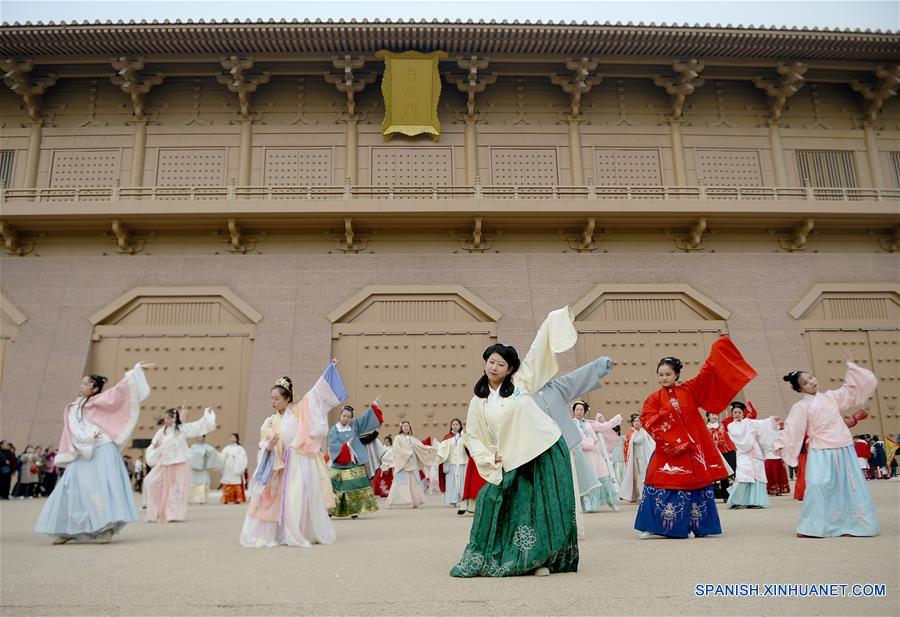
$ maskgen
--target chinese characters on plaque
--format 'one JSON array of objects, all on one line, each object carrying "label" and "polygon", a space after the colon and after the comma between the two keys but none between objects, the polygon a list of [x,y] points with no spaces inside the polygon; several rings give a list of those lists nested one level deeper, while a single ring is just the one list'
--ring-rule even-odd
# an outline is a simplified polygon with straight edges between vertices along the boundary
[{"label": "chinese characters on plaque", "polygon": [[398,53],[379,51],[375,56],[384,59],[385,69],[382,84],[382,92],[385,103],[385,116],[380,130],[386,141],[398,133],[409,136],[429,133],[435,141],[440,136],[441,126],[438,116],[438,106],[441,90],[441,82],[438,67],[439,60],[446,58],[447,54],[442,51],[423,53],[412,51]]}]

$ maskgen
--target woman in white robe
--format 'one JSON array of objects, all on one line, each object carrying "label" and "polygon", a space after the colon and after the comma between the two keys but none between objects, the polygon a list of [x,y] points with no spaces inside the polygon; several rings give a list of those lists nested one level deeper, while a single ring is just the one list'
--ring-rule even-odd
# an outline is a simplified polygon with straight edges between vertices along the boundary
[{"label": "woman in white robe", "polygon": [[[444,504],[453,507],[459,507],[462,503],[462,495],[468,458],[466,452],[462,432],[463,426],[461,420],[454,418],[450,424],[450,431],[438,445],[437,460],[444,478]],[[466,509],[460,508],[457,513],[464,514]]]},{"label": "woman in white robe", "polygon": [[146,515],[147,522],[163,522],[184,521],[186,517],[190,486],[190,451],[186,439],[209,433],[216,429],[216,414],[213,408],[207,407],[202,418],[193,422],[183,422],[184,409],[170,409],[166,411],[163,421],[163,427],[157,431],[146,453],[147,462],[152,468],[144,483],[147,510]]},{"label": "woman in white robe", "polygon": [[246,499],[244,488],[244,477],[248,461],[246,450],[240,445],[238,433],[232,433],[230,437],[231,443],[221,450],[220,455],[222,459],[222,473],[220,481],[222,485],[222,504],[239,503],[244,503]]},{"label": "woman in white robe", "polygon": [[410,422],[405,421],[400,424],[400,431],[393,441],[392,451],[393,455],[393,480],[387,500],[387,507],[391,508],[395,506],[411,506],[417,508],[426,502],[419,471],[435,463],[437,452],[435,447],[426,445],[413,436]]},{"label": "woman in white robe", "polygon": [[744,418],[745,408],[743,404],[737,402],[732,404],[732,422],[728,424],[728,433],[737,451],[735,475],[735,485],[729,488],[730,493],[727,503],[729,509],[738,508],[765,508],[769,506],[765,468],[764,446],[771,447],[778,436],[778,418],[756,419]]}]

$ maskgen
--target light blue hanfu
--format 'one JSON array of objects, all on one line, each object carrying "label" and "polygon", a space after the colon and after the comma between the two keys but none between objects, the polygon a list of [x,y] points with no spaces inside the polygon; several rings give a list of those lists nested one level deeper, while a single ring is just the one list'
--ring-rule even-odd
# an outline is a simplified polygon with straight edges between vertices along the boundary
[{"label": "light blue hanfu", "polygon": [[739,482],[729,488],[729,497],[727,501],[727,505],[729,509],[740,508],[769,508],[769,503],[767,489],[767,482],[754,481],[752,482]]},{"label": "light blue hanfu", "polygon": [[69,464],[41,512],[35,527],[35,532],[66,538],[97,538],[109,529],[116,533],[128,523],[136,521],[138,517],[132,494],[131,485],[122,457],[115,443],[108,442],[94,448],[92,458],[79,457]]},{"label": "light blue hanfu", "polygon": [[857,461],[854,447],[850,445],[841,448],[827,449],[810,449],[806,459],[805,476],[806,487],[800,519],[796,529],[797,534],[814,537],[834,537],[843,535],[858,536],[879,536],[880,529],[872,500],[864,477]]}]

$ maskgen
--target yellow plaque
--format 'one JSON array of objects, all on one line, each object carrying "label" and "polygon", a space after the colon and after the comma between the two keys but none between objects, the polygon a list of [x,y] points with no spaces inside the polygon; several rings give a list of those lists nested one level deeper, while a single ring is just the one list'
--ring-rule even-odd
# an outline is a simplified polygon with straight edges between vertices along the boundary
[{"label": "yellow plaque", "polygon": [[441,132],[441,126],[438,116],[438,106],[441,89],[441,83],[438,65],[438,61],[447,57],[446,52],[440,51],[425,53],[410,51],[395,53],[382,50],[376,53],[376,57],[384,59],[385,69],[382,84],[382,91],[385,103],[385,115],[381,130],[386,141],[391,139],[395,133],[413,136],[425,133],[430,135],[436,141]]}]

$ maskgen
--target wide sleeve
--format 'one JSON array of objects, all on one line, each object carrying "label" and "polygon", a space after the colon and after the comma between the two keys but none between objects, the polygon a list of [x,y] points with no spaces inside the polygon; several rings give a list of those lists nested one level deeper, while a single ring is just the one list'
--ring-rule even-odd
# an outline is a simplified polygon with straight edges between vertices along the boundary
[{"label": "wide sleeve", "polygon": [[340,455],[344,442],[340,439],[339,432],[334,425],[328,430],[328,451],[331,461],[335,461]]},{"label": "wide sleeve", "polygon": [[90,422],[85,419],[79,421],[77,417],[78,414],[77,407],[73,407],[69,411],[68,425],[72,436],[72,445],[79,455],[87,460],[91,460],[93,451],[93,446],[96,439],[94,435],[98,428]]},{"label": "wide sleeve", "polygon": [[224,461],[220,453],[216,449],[209,445],[208,452],[207,468],[217,470],[222,469]]},{"label": "wide sleeve", "polygon": [[774,449],[785,461],[789,466],[796,467],[806,434],[808,417],[808,403],[804,401],[799,401],[794,404],[785,421],[784,428],[774,442]]},{"label": "wide sleeve", "polygon": [[852,362],[848,362],[843,384],[839,389],[826,392],[825,394],[833,399],[841,411],[854,407],[862,406],[874,393],[877,386],[878,380],[874,373]]},{"label": "wide sleeve", "polygon": [[622,415],[618,414],[608,421],[604,422],[595,420],[593,421],[588,421],[591,427],[597,434],[608,430],[611,430],[615,427],[620,425],[622,421]]},{"label": "wide sleeve", "polygon": [[774,450],[773,446],[780,433],[774,417],[763,419],[746,420],[752,423],[751,426],[758,442],[763,450]]},{"label": "wide sleeve", "polygon": [[[680,414],[674,413],[672,399],[664,400],[665,393],[662,389],[647,397],[645,401],[641,416],[642,427],[662,448],[684,448],[689,439]],[[678,400],[673,394],[673,399]]]},{"label": "wide sleeve", "polygon": [[312,453],[319,450],[321,440],[329,431],[328,414],[330,410],[348,398],[341,375],[332,361],[314,385],[292,409],[292,413],[298,420],[298,427],[291,446],[303,452]]},{"label": "wide sleeve", "polygon": [[120,448],[124,446],[136,426],[140,413],[140,403],[150,395],[150,387],[140,364],[136,364],[116,385],[89,398],[83,409],[83,415],[99,428]]},{"label": "wide sleeve", "polygon": [[211,433],[216,429],[216,415],[213,408],[207,407],[204,411],[203,417],[198,420],[192,422],[182,423],[179,428],[180,432],[187,438],[192,438]]},{"label": "wide sleeve", "polygon": [[394,456],[392,447],[387,448],[382,456],[381,461],[380,468],[383,473],[387,473],[393,466]]},{"label": "wide sleeve", "polygon": [[541,326],[531,346],[513,379],[516,386],[526,393],[531,394],[535,393],[549,381],[558,372],[559,367],[555,354],[566,351],[575,345],[577,338],[577,332],[574,325],[574,317],[571,310],[568,306],[551,312]]},{"label": "wide sleeve", "polygon": [[239,446],[233,449],[233,463],[235,471],[239,474],[243,474],[248,465],[248,457],[246,451],[243,447]]},{"label": "wide sleeve", "polygon": [[713,343],[708,358],[697,376],[682,385],[690,391],[698,406],[713,413],[718,413],[727,407],[737,393],[750,381],[757,376],[756,372],[746,361],[728,336],[722,336]]},{"label": "wide sleeve", "polygon": [[381,408],[374,402],[367,407],[366,411],[357,418],[351,421],[354,424],[357,434],[365,434],[378,428],[383,422],[383,413]]},{"label": "wide sleeve", "polygon": [[410,439],[412,447],[421,466],[428,467],[436,463],[437,451],[436,446],[426,445],[415,437]]},{"label": "wide sleeve", "polygon": [[473,398],[469,408],[464,433],[464,443],[476,465],[479,474],[489,483],[499,485],[503,475],[501,463],[494,462],[498,446],[493,440],[485,422],[481,409],[479,400]]},{"label": "wide sleeve", "polygon": [[158,429],[151,441],[151,445],[146,449],[145,458],[147,465],[153,467],[158,463],[162,456],[163,447],[162,449],[163,429]]},{"label": "wide sleeve", "polygon": [[613,370],[612,358],[602,356],[570,372],[553,379],[546,384],[545,388],[554,390],[562,400],[567,402],[584,395],[600,387],[603,378]]},{"label": "wide sleeve", "polygon": [[440,442],[440,443],[437,447],[437,456],[436,460],[437,464],[441,464],[448,460],[451,455],[454,440],[453,438],[449,438]]}]

